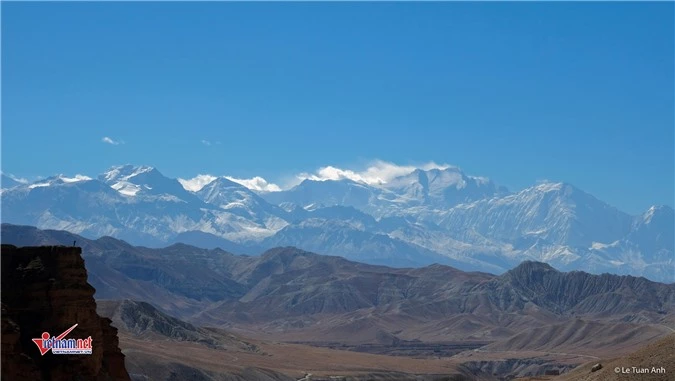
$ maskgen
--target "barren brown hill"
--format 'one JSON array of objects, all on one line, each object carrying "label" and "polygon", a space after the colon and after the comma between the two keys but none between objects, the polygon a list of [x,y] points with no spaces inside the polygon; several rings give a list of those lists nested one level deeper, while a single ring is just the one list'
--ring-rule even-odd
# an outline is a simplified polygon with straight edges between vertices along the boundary
[{"label": "barren brown hill", "polygon": [[256,257],[234,255],[218,249],[209,250],[178,244],[161,249],[135,247],[110,237],[88,240],[70,233],[2,224],[2,240],[19,244],[57,242],[82,245],[87,267],[99,299],[130,299],[150,302],[175,316],[203,325],[233,328],[245,333],[269,335],[285,340],[318,341],[376,342],[383,334],[404,340],[443,341],[469,340],[490,341],[506,339],[527,329],[564,323],[573,318],[655,324],[670,324],[667,319],[675,313],[675,285],[666,285],[631,276],[593,275],[581,272],[562,273],[545,264],[527,262],[500,276],[482,273],[466,273],[447,266],[437,265],[414,269],[401,269],[355,263],[339,257],[318,255],[293,248],[274,249]]},{"label": "barren brown hill", "polygon": [[167,315],[147,303],[124,300],[99,302],[99,313],[112,318],[113,324],[119,328],[121,340],[120,345],[126,355],[127,366],[133,379],[142,380],[167,380],[171,379],[253,381],[295,380],[312,373],[312,380],[331,379],[330,376],[344,376],[351,380],[417,380],[421,381],[442,380],[480,380],[463,370],[458,364],[444,359],[415,359],[375,355],[292,344],[246,339],[223,330],[199,327]]},{"label": "barren brown hill", "polygon": [[[206,380],[272,380],[299,379],[310,372],[312,380],[349,380],[353,381],[376,380],[424,381],[439,380],[499,380],[525,374],[542,374],[547,370],[567,370],[584,361],[584,356],[528,351],[499,353],[467,350],[460,356],[448,356],[441,352],[417,358],[375,355],[361,351],[357,353],[342,346],[333,349],[263,340],[247,339],[223,330],[199,327],[168,316],[147,303],[128,301],[105,301],[100,303],[99,312],[111,315],[115,325],[120,327],[121,345],[127,357],[127,366],[135,379],[152,380],[183,378]],[[391,343],[390,347],[403,351],[409,343]],[[430,345],[436,350],[443,345]]]},{"label": "barren brown hill", "polygon": [[[643,278],[579,272],[563,273],[543,263],[525,262],[503,275],[460,271],[442,264],[419,268],[393,268],[355,263],[339,257],[320,255],[292,248],[273,249],[259,256],[239,256],[217,249],[209,250],[178,244],[161,249],[136,247],[109,237],[89,240],[68,233],[2,224],[2,241],[23,244],[34,242],[77,242],[82,248],[92,281],[99,288],[98,299],[132,299],[146,302],[192,325],[168,333],[173,341],[180,336],[209,340],[199,326],[215,327],[237,335],[264,342],[282,341],[305,348],[307,343],[319,347],[314,350],[347,349],[353,352],[385,353],[399,356],[454,357],[458,350],[470,351],[478,369],[543,369],[538,359],[494,364],[495,357],[524,359],[523,353],[533,356],[574,357],[577,364],[593,354],[576,350],[589,344],[595,353],[626,351],[666,334],[675,321],[675,285],[652,282]],[[166,334],[161,319],[149,325],[143,322],[151,313],[138,304],[133,313],[140,313],[128,332],[138,337]],[[178,345],[200,345],[195,340],[181,340]]]},{"label": "barren brown hill", "polygon": [[675,312],[675,284],[668,285],[652,282],[643,277],[619,276],[610,274],[592,275],[581,271],[563,272],[557,271],[548,264],[526,261],[497,279],[493,280],[489,286],[492,298],[501,302],[515,299],[514,308],[530,301],[538,306],[557,314],[570,315],[593,315],[599,317],[623,316],[623,320],[639,322],[662,318],[666,314]]},{"label": "barren brown hill", "polygon": [[189,342],[203,345],[211,348],[218,349],[254,352],[260,352],[259,348],[239,337],[221,329],[199,327],[166,314],[162,312],[147,302],[140,302],[128,300],[99,300],[97,304],[97,310],[101,315],[111,318],[114,325],[124,333],[138,339],[152,341],[160,340],[164,341],[169,340],[177,342]]},{"label": "barren brown hill", "polygon": [[538,327],[524,331],[508,339],[499,341],[481,348],[481,351],[504,352],[520,351],[561,352],[595,356],[612,355],[631,352],[648,342],[656,340],[670,333],[672,329],[659,324],[642,324],[618,322],[606,322],[601,320],[591,321],[579,319],[575,319],[560,324]]},{"label": "barren brown hill", "polygon": [[[642,278],[608,275],[597,276],[579,272],[562,273],[544,264],[526,262],[500,277],[479,273],[465,273],[446,266],[435,265],[419,269],[392,269],[356,264],[338,258],[318,256],[287,247],[268,252],[249,264],[254,273],[274,267],[265,278],[255,278],[255,286],[239,300],[228,300],[214,304],[192,318],[204,324],[230,326],[264,332],[285,340],[295,337],[301,340],[337,341],[340,336],[346,341],[374,341],[384,331],[404,340],[495,340],[504,339],[529,328],[559,324],[578,317],[590,320],[599,319],[615,322],[638,322],[661,324],[664,318],[673,312],[673,286],[654,283]],[[654,338],[647,332],[639,332],[643,339]]]}]

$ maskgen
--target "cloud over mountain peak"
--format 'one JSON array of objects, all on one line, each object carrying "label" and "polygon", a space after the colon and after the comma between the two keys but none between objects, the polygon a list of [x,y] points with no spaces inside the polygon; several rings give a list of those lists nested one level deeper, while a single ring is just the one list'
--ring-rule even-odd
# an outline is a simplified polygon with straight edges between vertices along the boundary
[{"label": "cloud over mountain peak", "polygon": [[[289,189],[305,180],[318,181],[330,181],[349,180],[369,185],[384,185],[398,177],[407,175],[417,170],[444,170],[453,168],[460,171],[459,167],[432,162],[428,162],[420,165],[401,165],[381,160],[374,160],[362,169],[356,169],[340,168],[332,165],[321,167],[313,172],[305,172],[295,175],[292,181],[288,182],[282,186],[258,176],[250,178],[238,178],[230,176],[223,176],[229,180],[240,184],[251,190],[261,192],[276,192]],[[178,180],[186,190],[196,192],[219,177],[209,174],[200,174],[192,178],[188,179],[179,178]]]},{"label": "cloud over mountain peak", "polygon": [[362,170],[343,169],[332,166],[321,167],[315,173],[302,173],[296,176],[300,180],[312,180],[316,181],[337,180],[342,180],[346,179],[371,185],[380,185],[388,183],[395,178],[409,174],[418,169],[427,170],[437,169],[444,170],[450,168],[457,168],[446,164],[440,165],[434,162],[429,162],[418,166],[410,165],[398,165],[394,163],[381,160],[375,160]]},{"label": "cloud over mountain peak", "polygon": [[226,176],[227,179],[240,184],[251,190],[263,192],[274,192],[281,191],[281,188],[277,185],[269,182],[263,178],[258,176],[248,179],[242,179]]},{"label": "cloud over mountain peak", "polygon": [[207,174],[200,174],[190,179],[186,179],[180,178],[177,179],[186,190],[196,192],[200,190],[205,186],[217,179],[218,177]]},{"label": "cloud over mountain peak", "polygon": [[598,273],[605,271],[644,276],[660,280],[672,281],[673,229],[673,209],[668,207],[655,207],[637,215],[629,215],[566,183],[542,182],[514,193],[486,179],[467,175],[457,167],[430,162],[422,165],[400,165],[383,161],[374,161],[360,169],[326,166],[296,179],[305,179],[299,184],[286,184],[283,188],[261,177],[239,178],[201,174],[189,179],[169,178],[151,166],[124,165],[112,167],[95,179],[80,175],[73,177],[57,175],[29,184],[21,184],[2,174],[3,221],[49,229],[64,229],[94,238],[109,235],[147,246],[161,246],[190,234],[207,235],[224,247],[236,246],[252,252],[276,246],[289,246],[381,264],[411,266],[440,263],[483,271],[503,272],[525,259],[548,262],[560,269],[583,269]]}]

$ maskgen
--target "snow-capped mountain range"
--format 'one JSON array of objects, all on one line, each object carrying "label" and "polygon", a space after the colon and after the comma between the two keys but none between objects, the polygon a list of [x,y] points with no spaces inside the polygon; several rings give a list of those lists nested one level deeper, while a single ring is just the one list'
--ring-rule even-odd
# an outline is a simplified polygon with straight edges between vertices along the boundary
[{"label": "snow-capped mountain range", "polygon": [[562,270],[583,270],[595,273],[607,272],[640,276],[663,282],[675,282],[675,214],[670,206],[654,206],[639,216],[628,215],[567,183],[541,183],[518,192],[511,192],[486,178],[465,175],[458,167],[409,168],[386,179],[365,179],[354,176],[323,178],[306,177],[301,183],[284,190],[259,178],[248,183],[228,177],[201,176],[198,183],[165,177],[154,167],[125,165],[114,167],[95,178],[80,175],[73,177],[59,175],[31,183],[2,175],[2,222],[35,226],[39,228],[65,230],[93,238],[109,235],[137,245],[160,246],[181,242],[209,248],[215,246],[241,253],[254,254],[271,247],[292,246],[324,254],[343,256],[357,261],[398,266],[416,266],[438,262],[452,265],[461,269],[502,273],[526,259],[547,262]]}]

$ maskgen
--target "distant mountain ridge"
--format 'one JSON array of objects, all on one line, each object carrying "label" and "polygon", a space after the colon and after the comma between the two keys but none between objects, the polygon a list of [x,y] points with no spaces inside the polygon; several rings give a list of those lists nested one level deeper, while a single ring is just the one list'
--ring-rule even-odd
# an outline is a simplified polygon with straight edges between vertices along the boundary
[{"label": "distant mountain ridge", "polygon": [[[92,240],[65,232],[2,224],[2,241],[16,245],[69,244],[75,241],[81,246],[91,284],[97,288],[96,299],[130,299],[149,302],[166,312],[195,324],[227,328],[231,327],[307,341],[379,342],[382,338],[431,341],[469,340],[484,341],[504,340],[538,326],[542,330],[578,319],[621,327],[625,324],[640,324],[647,328],[638,333],[652,336],[669,332],[670,320],[675,313],[675,285],[653,282],[641,277],[610,275],[594,275],[583,272],[561,272],[544,263],[527,261],[500,276],[479,272],[464,272],[455,268],[436,264],[420,268],[394,268],[353,262],[338,256],[324,256],[289,247],[272,249],[258,256],[234,255],[219,249],[206,250],[183,244],[176,244],[160,249],[137,247],[109,237]],[[140,316],[133,325],[145,330]]]},{"label": "distant mountain ridge", "polygon": [[214,178],[197,191],[190,191],[176,179],[166,177],[154,167],[125,165],[113,167],[95,178],[56,176],[28,184],[21,183],[3,175],[2,222],[35,226],[45,229],[64,229],[90,238],[113,236],[134,244],[156,247],[182,241],[211,248],[219,245],[233,251],[254,254],[276,246],[291,246],[371,263],[399,266],[418,266],[434,263],[448,264],[467,270],[479,270],[499,273],[509,270],[524,260],[547,262],[562,270],[582,269],[595,273],[629,274],[666,282],[675,282],[675,214],[670,206],[654,206],[640,215],[631,216],[566,183],[542,183],[514,193],[485,178],[466,175],[457,167],[416,169],[385,182],[367,183],[346,178],[335,180],[307,179],[291,189],[274,192],[255,191],[224,177]]}]

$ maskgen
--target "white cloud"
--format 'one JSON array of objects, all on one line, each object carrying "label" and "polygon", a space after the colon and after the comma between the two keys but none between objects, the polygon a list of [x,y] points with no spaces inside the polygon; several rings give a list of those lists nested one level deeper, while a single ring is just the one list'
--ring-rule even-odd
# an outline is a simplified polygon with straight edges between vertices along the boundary
[{"label": "white cloud", "polygon": [[[270,192],[281,191],[281,189],[277,184],[270,183],[263,178],[258,176],[248,179],[241,179],[228,176],[224,176],[227,179],[242,185],[249,189],[256,191]],[[219,177],[207,174],[200,174],[191,179],[185,179],[179,178],[177,179],[185,189],[194,192],[198,191],[218,178]]]},{"label": "white cloud", "polygon": [[[321,167],[313,173],[302,173],[295,176],[290,181],[282,181],[283,187],[258,176],[246,179],[224,176],[227,179],[242,185],[251,190],[263,192],[275,192],[291,188],[303,180],[308,179],[316,181],[337,180],[347,179],[371,185],[378,185],[385,184],[397,177],[407,175],[417,169],[427,170],[457,168],[449,165],[430,162],[419,165],[400,165],[380,160],[375,160],[361,170],[343,169],[332,166]],[[219,177],[207,174],[201,174],[191,179],[178,179],[185,189],[191,191],[198,191]]]},{"label": "white cloud", "polygon": [[195,177],[191,179],[185,179],[179,178],[177,179],[186,190],[195,192],[201,190],[205,186],[217,179],[217,177],[212,175],[204,174],[200,174]]},{"label": "white cloud", "polygon": [[115,140],[107,136],[106,136],[102,138],[101,141],[108,144],[115,145],[124,144],[124,141],[120,140]]},{"label": "white cloud", "polygon": [[28,184],[29,182],[29,180],[25,178],[20,178],[12,174],[4,173],[5,172],[0,172],[1,173],[6,176],[15,181],[22,184]]},{"label": "white cloud", "polygon": [[256,191],[270,192],[274,192],[281,191],[281,189],[277,184],[270,183],[263,178],[258,176],[248,179],[240,179],[227,176],[225,177],[229,180],[238,183],[244,186],[249,189]]},{"label": "white cloud", "polygon": [[61,175],[60,178],[63,182],[70,183],[74,182],[92,180],[92,178],[85,175],[78,174],[74,175],[76,176],[71,178]]},{"label": "white cloud", "polygon": [[32,189],[40,187],[47,187],[51,185],[49,182],[44,182],[46,183],[35,183],[28,186],[29,189]]},{"label": "white cloud", "polygon": [[219,141],[210,141],[202,138],[201,143],[206,146],[216,145],[220,145],[222,143]]},{"label": "white cloud", "polygon": [[434,169],[446,169],[452,166],[445,164],[441,165],[431,162],[416,166],[409,165],[403,166],[380,160],[376,160],[363,170],[357,171],[330,166],[319,168],[314,174],[302,173],[296,176],[299,180],[308,179],[318,181],[347,179],[371,185],[375,185],[384,184],[399,176],[407,175],[417,169],[429,170]]}]

